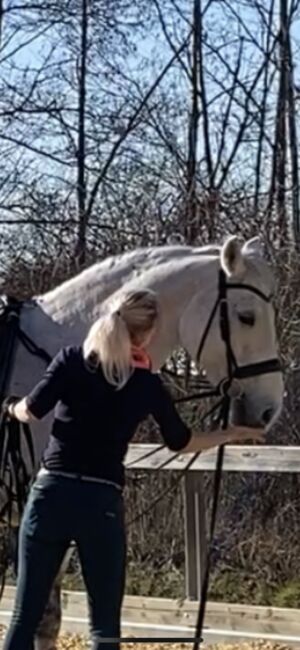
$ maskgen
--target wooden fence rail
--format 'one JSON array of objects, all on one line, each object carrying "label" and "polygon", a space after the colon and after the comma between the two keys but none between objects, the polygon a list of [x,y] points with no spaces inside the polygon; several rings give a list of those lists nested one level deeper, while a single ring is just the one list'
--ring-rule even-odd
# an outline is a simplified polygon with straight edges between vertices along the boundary
[{"label": "wooden fence rail", "polygon": [[[279,642],[300,648],[300,611],[295,609],[274,608],[209,602],[207,606],[204,629],[204,640],[208,642],[253,640],[262,639]],[[171,599],[149,598],[134,596],[125,596],[122,611],[122,636],[139,637],[151,637],[155,638],[173,636],[179,640],[183,638],[193,638],[199,602],[191,602],[187,601],[179,602]],[[88,622],[86,594],[79,591],[62,591],[62,629],[67,632],[74,633],[88,633]],[[15,587],[6,587],[0,605],[0,623],[5,625],[10,621],[15,595]]]}]

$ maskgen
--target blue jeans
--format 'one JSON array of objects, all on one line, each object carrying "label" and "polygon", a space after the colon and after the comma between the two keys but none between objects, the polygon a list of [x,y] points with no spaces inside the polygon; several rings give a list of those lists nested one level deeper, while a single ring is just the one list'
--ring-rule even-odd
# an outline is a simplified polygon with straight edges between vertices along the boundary
[{"label": "blue jeans", "polygon": [[[44,612],[52,586],[71,541],[76,541],[88,598],[92,645],[92,650],[119,650],[119,644],[117,640],[120,636],[121,605],[124,592],[126,543],[125,534],[123,500],[122,493],[113,486],[53,475],[38,476],[32,487],[25,509],[20,529],[17,586],[15,605],[11,623],[2,650],[31,650],[36,630]],[[104,638],[113,640],[105,643]]]}]

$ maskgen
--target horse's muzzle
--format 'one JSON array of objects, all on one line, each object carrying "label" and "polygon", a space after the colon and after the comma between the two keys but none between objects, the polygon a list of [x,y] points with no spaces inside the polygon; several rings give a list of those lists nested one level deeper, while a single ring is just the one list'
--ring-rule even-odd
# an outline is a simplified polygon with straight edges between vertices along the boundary
[{"label": "horse's muzzle", "polygon": [[249,401],[244,393],[243,395],[232,401],[230,416],[231,423],[237,426],[260,427],[265,428],[273,421],[277,414],[278,410],[278,406],[268,405],[269,404],[261,405],[261,409]]}]

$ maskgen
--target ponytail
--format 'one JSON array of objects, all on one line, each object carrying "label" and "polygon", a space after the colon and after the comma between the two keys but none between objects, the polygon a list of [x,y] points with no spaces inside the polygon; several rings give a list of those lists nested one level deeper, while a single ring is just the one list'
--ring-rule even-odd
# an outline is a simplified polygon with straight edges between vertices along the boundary
[{"label": "ponytail", "polygon": [[96,368],[101,364],[103,373],[107,381],[118,389],[121,389],[127,382],[132,372],[131,361],[131,341],[129,332],[126,323],[119,312],[114,312],[100,318],[93,324],[83,345],[84,357],[90,366]]},{"label": "ponytail", "polygon": [[154,326],[158,317],[158,304],[156,295],[152,291],[144,289],[145,290],[131,291],[124,295],[116,308],[116,303],[108,314],[99,318],[92,326],[83,345],[84,358],[90,367],[96,368],[101,364],[104,375],[107,381],[118,389],[122,388],[131,376],[132,370],[132,345],[144,338]]}]

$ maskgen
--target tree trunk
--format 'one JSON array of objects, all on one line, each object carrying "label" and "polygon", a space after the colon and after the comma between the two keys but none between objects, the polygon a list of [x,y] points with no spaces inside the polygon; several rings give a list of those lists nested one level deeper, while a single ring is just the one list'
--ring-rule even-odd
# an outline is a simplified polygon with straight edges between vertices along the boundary
[{"label": "tree trunk", "polygon": [[77,162],[77,193],[78,215],[78,234],[75,251],[76,258],[80,266],[84,265],[86,257],[86,234],[88,222],[86,210],[86,199],[87,195],[85,162],[86,156],[85,119],[86,117],[86,84],[87,62],[87,56],[88,16],[88,0],[82,0],[81,33],[80,58],[78,76],[78,139]]},{"label": "tree trunk", "polygon": [[3,24],[4,6],[4,0],[0,0],[0,47],[2,46],[2,42]]},{"label": "tree trunk", "polygon": [[299,178],[298,147],[298,143],[296,121],[296,113],[294,91],[294,77],[293,56],[291,44],[290,29],[287,36],[288,64],[288,117],[290,149],[291,179],[292,177],[292,228],[295,244],[299,250],[300,244],[300,201]]},{"label": "tree trunk", "polygon": [[192,244],[196,239],[198,232],[197,205],[196,168],[199,120],[198,93],[198,67],[199,63],[198,54],[199,23],[198,16],[198,10],[199,0],[194,0],[194,19],[192,49],[192,104],[189,124],[188,139],[187,177],[186,186],[186,203],[184,229],[184,233],[185,239],[188,244]]},{"label": "tree trunk", "polygon": [[287,228],[286,213],[286,188],[287,158],[287,150],[286,141],[287,135],[286,122],[287,100],[288,81],[287,38],[288,25],[287,0],[280,0],[280,78],[278,102],[278,122],[277,126],[278,130],[277,169],[277,190],[276,194],[277,216],[279,231],[279,237],[283,245],[286,241]]}]

